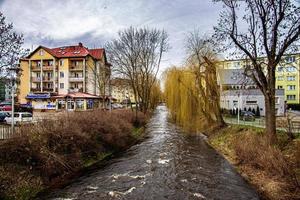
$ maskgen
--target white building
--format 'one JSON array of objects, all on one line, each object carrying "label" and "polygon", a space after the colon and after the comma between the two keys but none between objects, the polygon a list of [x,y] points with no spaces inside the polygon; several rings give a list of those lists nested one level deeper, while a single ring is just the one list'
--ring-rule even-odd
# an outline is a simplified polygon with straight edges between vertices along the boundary
[{"label": "white building", "polygon": [[[220,87],[220,105],[222,109],[231,110],[241,109],[242,110],[247,110],[251,109],[256,111],[258,108],[260,111],[260,115],[263,116],[265,115],[265,103],[263,94],[249,77],[245,77],[243,69],[219,69],[218,72],[218,80]],[[284,115],[285,111],[285,98],[284,89],[277,89],[276,92],[275,103],[276,111],[276,115],[280,116]]]},{"label": "white building", "polygon": [[[252,111],[254,108],[255,112],[259,107],[261,117],[265,115],[265,105],[264,96],[262,92],[258,89],[246,89],[242,90],[238,89],[240,90],[226,90],[221,92],[221,96],[220,101],[221,108],[229,110],[234,110],[239,108],[242,110],[249,110],[249,107]],[[285,111],[285,101],[284,90],[282,89],[278,89],[280,90],[276,90],[275,104],[276,110],[276,116],[280,116],[284,115]]]}]

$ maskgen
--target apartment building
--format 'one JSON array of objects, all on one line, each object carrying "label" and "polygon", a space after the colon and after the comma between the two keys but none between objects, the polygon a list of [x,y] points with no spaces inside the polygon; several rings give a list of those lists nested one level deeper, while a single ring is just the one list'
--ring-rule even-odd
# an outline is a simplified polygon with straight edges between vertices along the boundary
[{"label": "apartment building", "polygon": [[[282,62],[277,66],[276,75],[276,88],[279,89],[284,89],[285,96],[285,100],[287,103],[289,107],[296,108],[300,106],[300,87],[299,89],[300,83],[299,85],[300,77],[300,53],[296,53],[298,54],[292,54],[286,55],[282,58]],[[250,60],[241,59],[239,60],[225,60],[220,62],[219,64],[219,68],[224,69],[242,69],[246,66],[250,64]]]},{"label": "apartment building", "polygon": [[135,103],[135,100],[133,91],[131,87],[130,86],[129,80],[122,78],[115,78],[111,80],[111,93],[118,103],[125,103],[123,104]]},{"label": "apartment building", "polygon": [[[27,57],[20,60],[20,65],[22,72],[20,78],[18,100],[21,104],[30,104],[37,109],[56,109],[65,108],[69,110],[90,108],[91,106],[86,105],[92,101],[99,105],[96,101],[101,101],[101,90],[100,85],[101,81],[106,80],[110,73],[110,65],[107,61],[104,49],[90,49],[79,43],[78,45],[53,48],[51,48],[40,46],[30,53]],[[64,99],[68,97],[68,101]],[[60,105],[65,104],[65,106]]]}]

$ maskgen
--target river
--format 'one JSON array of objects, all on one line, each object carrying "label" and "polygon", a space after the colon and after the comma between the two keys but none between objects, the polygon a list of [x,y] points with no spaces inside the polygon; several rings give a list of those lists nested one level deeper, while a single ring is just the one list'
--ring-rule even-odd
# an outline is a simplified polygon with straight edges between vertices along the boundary
[{"label": "river", "polygon": [[146,129],[147,139],[129,149],[121,156],[117,158],[113,158],[107,165],[85,176],[79,178],[74,182],[62,189],[53,192],[47,199],[74,200],[110,199],[147,200],[161,200],[165,199],[174,200],[197,199],[209,199],[232,200],[244,199],[246,200],[259,199],[258,195],[254,189],[249,185],[245,181],[233,168],[229,163],[212,148],[207,144],[202,136],[198,136],[185,134],[182,130],[172,123],[168,121],[168,112],[166,106],[158,106]]}]

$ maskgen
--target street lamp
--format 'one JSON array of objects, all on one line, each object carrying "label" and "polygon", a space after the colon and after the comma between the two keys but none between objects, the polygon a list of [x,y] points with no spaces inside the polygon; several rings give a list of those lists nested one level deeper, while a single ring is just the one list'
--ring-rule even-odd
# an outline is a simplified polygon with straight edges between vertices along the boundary
[{"label": "street lamp", "polygon": [[11,125],[11,130],[13,135],[14,133],[14,108],[15,110],[14,106],[15,102],[14,103],[15,93],[15,82],[17,78],[19,73],[21,70],[18,63],[17,65],[16,63],[16,65],[10,68],[8,68],[9,73],[10,71],[11,79],[11,96],[12,98],[11,102],[12,102],[11,108],[12,106],[11,111],[11,119],[12,117]]}]

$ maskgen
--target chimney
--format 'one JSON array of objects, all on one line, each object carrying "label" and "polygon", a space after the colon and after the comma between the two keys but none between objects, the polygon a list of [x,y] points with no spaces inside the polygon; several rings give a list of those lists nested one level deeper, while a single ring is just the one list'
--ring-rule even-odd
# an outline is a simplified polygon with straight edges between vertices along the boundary
[{"label": "chimney", "polygon": [[81,47],[83,46],[83,45],[80,41],[78,45]]}]

